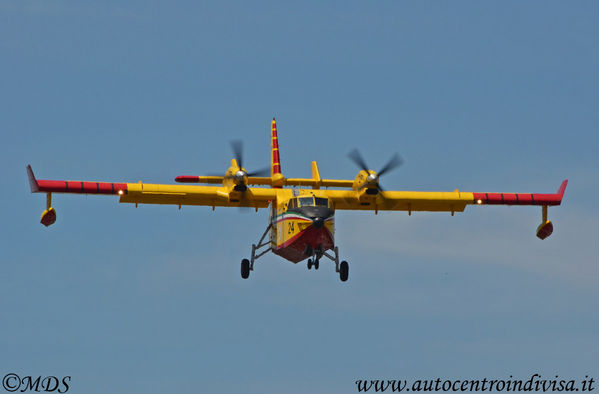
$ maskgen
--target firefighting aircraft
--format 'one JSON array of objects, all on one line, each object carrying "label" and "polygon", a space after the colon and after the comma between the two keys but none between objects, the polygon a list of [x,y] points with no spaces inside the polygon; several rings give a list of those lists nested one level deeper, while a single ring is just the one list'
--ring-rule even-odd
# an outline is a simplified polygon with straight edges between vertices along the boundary
[{"label": "firefighting aircraft", "polygon": [[360,169],[354,180],[322,179],[317,164],[312,161],[312,178],[286,178],[281,171],[276,122],[273,117],[271,128],[271,170],[248,172],[243,166],[241,142],[232,143],[234,158],[224,176],[176,176],[175,182],[210,184],[218,186],[175,185],[136,183],[120,183],[53,180],[36,180],[30,165],[27,169],[31,192],[44,192],[47,196],[47,206],[41,217],[41,223],[48,227],[56,221],[56,212],[51,203],[53,193],[66,193],[118,195],[121,203],[154,204],[188,205],[226,207],[270,208],[270,218],[266,229],[257,243],[252,245],[250,258],[241,260],[241,275],[245,280],[254,269],[255,261],[270,251],[294,263],[307,259],[307,269],[318,269],[320,260],[325,257],[333,262],[341,281],[347,281],[349,270],[348,261],[340,261],[339,250],[334,241],[334,214],[336,210],[407,211],[409,215],[416,211],[450,212],[452,216],[456,212],[463,212],[467,205],[536,205],[542,207],[542,221],[537,230],[537,237],[544,239],[553,233],[553,224],[547,218],[547,206],[560,205],[568,182],[564,180],[556,194],[517,193],[475,193],[456,190],[449,192],[388,191],[381,187],[379,180],[382,175],[401,165],[401,159],[396,153],[379,172],[371,170],[356,149],[348,155]]}]

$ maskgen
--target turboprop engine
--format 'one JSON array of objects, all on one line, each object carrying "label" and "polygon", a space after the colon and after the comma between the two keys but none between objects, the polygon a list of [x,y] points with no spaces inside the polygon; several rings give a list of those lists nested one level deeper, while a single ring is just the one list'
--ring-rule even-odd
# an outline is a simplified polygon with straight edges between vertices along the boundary
[{"label": "turboprop engine", "polygon": [[384,174],[400,166],[404,162],[396,152],[380,171],[376,172],[369,169],[363,158],[356,148],[348,154],[349,158],[361,169],[357,175],[352,186],[353,190],[361,192],[363,189],[366,195],[375,195],[384,190],[380,184],[380,177]]}]

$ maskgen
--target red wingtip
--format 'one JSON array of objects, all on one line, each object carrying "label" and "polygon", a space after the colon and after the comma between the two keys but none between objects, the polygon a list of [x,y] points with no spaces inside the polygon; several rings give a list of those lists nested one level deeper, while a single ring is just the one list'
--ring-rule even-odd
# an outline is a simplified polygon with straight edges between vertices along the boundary
[{"label": "red wingtip", "polygon": [[31,192],[34,193],[39,192],[39,185],[35,177],[31,167],[30,165],[27,165],[27,173],[29,181],[30,187]]},{"label": "red wingtip", "polygon": [[568,183],[568,179],[567,179],[563,181],[558,191],[558,194],[561,196],[559,197],[563,197],[564,193]]}]

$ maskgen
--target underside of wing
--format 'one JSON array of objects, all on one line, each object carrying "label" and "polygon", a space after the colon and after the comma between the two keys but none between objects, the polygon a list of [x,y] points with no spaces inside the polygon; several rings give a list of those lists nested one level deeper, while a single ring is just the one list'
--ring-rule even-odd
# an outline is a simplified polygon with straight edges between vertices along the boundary
[{"label": "underside of wing", "polygon": [[47,211],[51,208],[51,202],[50,195],[54,193],[63,193],[109,195],[115,195],[120,197],[121,203],[149,204],[194,205],[201,206],[235,206],[261,208],[266,208],[277,197],[277,190],[269,188],[253,188],[245,187],[241,188],[235,185],[223,186],[176,185],[160,184],[109,182],[53,180],[37,180],[30,166],[26,166],[31,192],[36,193],[48,193]]},{"label": "underside of wing", "polygon": [[452,192],[427,192],[405,191],[379,191],[369,194],[369,189],[357,190],[328,190],[322,192],[333,202],[335,209],[356,210],[369,210],[414,211],[431,211],[462,212],[467,205],[522,205],[549,206],[560,205],[567,185],[567,180],[564,180],[556,193],[545,194],[541,193],[481,193],[463,192],[456,190]]},{"label": "underside of wing", "polygon": [[136,184],[128,184],[128,188],[127,193],[121,196],[120,203],[153,204],[191,205],[204,206],[224,206],[228,207],[235,206],[245,207],[264,208],[268,207],[271,201],[276,198],[276,190],[264,188],[248,188],[243,191],[237,191],[228,187],[206,186],[171,185],[155,184],[147,184],[140,183]]},{"label": "underside of wing", "polygon": [[378,193],[374,195],[370,195],[366,193],[357,191],[327,190],[326,195],[332,202],[335,208],[343,210],[406,211],[435,211],[460,212],[464,211],[465,207],[473,202],[472,193],[452,192],[425,192],[403,191],[387,191]]}]

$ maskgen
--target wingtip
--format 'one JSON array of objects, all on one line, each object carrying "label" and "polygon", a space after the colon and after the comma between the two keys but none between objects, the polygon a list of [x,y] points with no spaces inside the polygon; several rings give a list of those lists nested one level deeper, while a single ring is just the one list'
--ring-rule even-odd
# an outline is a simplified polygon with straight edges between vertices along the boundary
[{"label": "wingtip", "polygon": [[562,183],[558,191],[558,193],[562,198],[563,196],[568,183],[568,179],[565,179]]},{"label": "wingtip", "polygon": [[30,164],[28,164],[26,168],[31,192],[34,193],[39,192],[39,186],[33,172],[32,168]]}]

